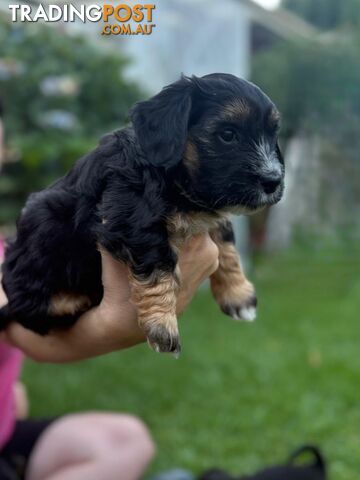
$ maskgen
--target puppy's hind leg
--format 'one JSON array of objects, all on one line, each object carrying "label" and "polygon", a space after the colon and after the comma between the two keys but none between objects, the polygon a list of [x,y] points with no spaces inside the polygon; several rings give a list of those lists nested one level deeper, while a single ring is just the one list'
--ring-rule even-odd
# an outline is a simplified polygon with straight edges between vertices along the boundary
[{"label": "puppy's hind leg", "polygon": [[87,296],[68,293],[61,293],[52,296],[49,301],[44,298],[29,294],[23,295],[23,299],[20,298],[18,306],[10,304],[0,309],[0,330],[5,328],[12,321],[16,321],[25,327],[41,335],[45,335],[54,329],[70,327],[75,323],[80,314],[87,310],[92,306],[90,300]]},{"label": "puppy's hind leg", "polygon": [[48,308],[48,321],[52,328],[60,328],[69,327],[73,325],[81,314],[90,309],[92,305],[92,302],[88,296],[83,294],[68,292],[60,292],[60,293],[53,295],[50,300]]},{"label": "puppy's hind leg", "polygon": [[233,229],[230,220],[224,220],[219,227],[211,231],[211,237],[217,245],[219,249],[219,265],[218,269],[210,278],[211,286],[214,297],[222,310],[226,314],[237,320],[255,321],[257,300],[253,284],[247,280],[242,270],[239,256],[235,247]]}]

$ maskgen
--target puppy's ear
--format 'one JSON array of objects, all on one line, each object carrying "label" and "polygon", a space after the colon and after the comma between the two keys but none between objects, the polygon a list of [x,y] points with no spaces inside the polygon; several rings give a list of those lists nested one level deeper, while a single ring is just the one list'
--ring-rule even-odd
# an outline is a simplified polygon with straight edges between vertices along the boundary
[{"label": "puppy's ear", "polygon": [[148,161],[155,166],[162,166],[168,168],[177,164],[181,160],[185,147],[187,136],[188,126],[192,103],[191,99],[192,85],[191,80],[183,76],[180,80],[166,87],[158,94],[147,101],[137,103],[131,111],[131,118],[137,138],[144,153]]},{"label": "puppy's ear", "polygon": [[276,146],[276,153],[279,160],[282,165],[284,165],[284,158],[280,149],[279,144],[277,141]]}]

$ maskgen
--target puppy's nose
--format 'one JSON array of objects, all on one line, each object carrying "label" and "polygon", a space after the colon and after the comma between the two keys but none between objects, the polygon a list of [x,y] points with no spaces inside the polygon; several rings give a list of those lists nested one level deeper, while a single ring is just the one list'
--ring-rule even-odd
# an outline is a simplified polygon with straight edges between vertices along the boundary
[{"label": "puppy's nose", "polygon": [[274,193],[280,184],[282,178],[280,174],[276,172],[272,173],[274,174],[270,174],[261,178],[260,181],[264,191],[266,194],[270,194]]}]

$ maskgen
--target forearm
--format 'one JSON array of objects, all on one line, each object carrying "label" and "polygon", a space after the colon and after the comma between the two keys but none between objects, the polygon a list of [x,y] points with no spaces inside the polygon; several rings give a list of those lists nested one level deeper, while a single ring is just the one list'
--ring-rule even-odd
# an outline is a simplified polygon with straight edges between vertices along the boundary
[{"label": "forearm", "polygon": [[27,356],[36,361],[41,362],[60,363],[73,362],[101,355],[133,346],[143,341],[144,337],[140,329],[135,326],[129,311],[119,311],[116,323],[110,318],[108,319],[100,312],[101,306],[87,312],[69,329],[62,331],[58,330],[45,336],[41,336],[24,328],[19,324],[15,322],[10,325],[6,332],[6,340],[24,352]]},{"label": "forearm", "polygon": [[[63,363],[74,362],[106,354],[115,351],[129,348],[145,341],[144,333],[137,324],[136,313],[134,307],[128,303],[116,309],[116,321],[114,317],[114,309],[101,306],[94,308],[82,315],[80,319],[68,330],[61,331],[42,337],[16,323],[12,323],[8,328],[6,334],[6,340],[22,350],[28,356],[37,362]],[[178,313],[182,312],[191,299],[192,292],[185,289],[180,292],[178,303]]]},{"label": "forearm", "polygon": [[[128,348],[145,341],[145,336],[138,325],[136,308],[129,302],[130,292],[127,267],[122,263],[115,260],[105,251],[101,250],[103,271],[104,297],[100,305],[83,314],[72,327],[66,330],[56,330],[45,336],[38,335],[14,322],[7,328],[6,332],[0,333],[0,339],[7,341],[20,349],[33,360],[41,362],[58,363],[73,362]],[[194,294],[202,280],[208,277],[217,268],[218,260],[218,249],[208,236],[202,236],[192,239],[188,245],[184,247],[179,259],[182,282],[182,286],[178,296],[177,309],[178,314],[184,310]],[[6,299],[0,287],[0,303],[6,303]]]}]

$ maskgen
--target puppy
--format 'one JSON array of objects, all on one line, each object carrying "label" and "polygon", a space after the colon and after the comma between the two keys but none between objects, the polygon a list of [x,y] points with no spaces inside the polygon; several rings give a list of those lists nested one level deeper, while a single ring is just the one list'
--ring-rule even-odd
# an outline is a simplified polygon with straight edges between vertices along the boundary
[{"label": "puppy", "polygon": [[254,286],[244,276],[234,244],[234,235],[228,214],[248,214],[280,201],[284,185],[284,162],[278,146],[279,114],[271,100],[255,85],[228,74],[213,74],[198,78],[183,77],[149,100],[136,104],[131,113],[131,125],[105,136],[94,151],[78,161],[69,173],[44,190],[30,196],[18,220],[16,238],[8,245],[3,270],[3,285],[9,302],[0,312],[0,324],[3,329],[14,318],[24,326],[44,335],[51,329],[72,325],[80,314],[100,302],[103,294],[99,245],[129,266],[133,302],[137,307],[139,323],[146,333],[150,345],[155,351],[180,353],[180,345],[176,313],[176,299],[181,280],[177,262],[178,248],[192,235],[208,231],[220,249],[219,268],[211,277],[211,287],[215,298],[223,311],[235,319],[254,320],[256,301]]},{"label": "puppy", "polygon": [[[327,480],[327,471],[326,462],[320,450],[316,447],[309,445],[307,445],[300,448],[292,454],[285,465],[279,466],[274,466],[258,472],[254,475],[242,477],[234,477],[222,470],[218,469],[209,470],[201,475],[198,480]],[[297,460],[304,454],[309,454],[313,457],[312,462],[304,465],[297,465]]]}]

